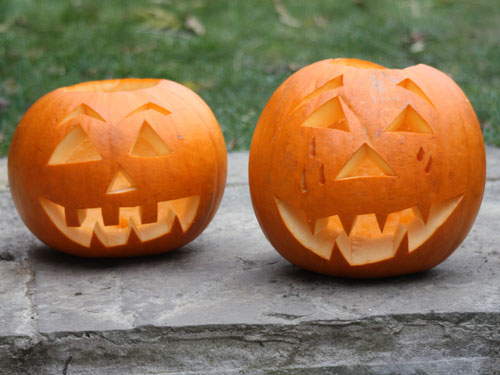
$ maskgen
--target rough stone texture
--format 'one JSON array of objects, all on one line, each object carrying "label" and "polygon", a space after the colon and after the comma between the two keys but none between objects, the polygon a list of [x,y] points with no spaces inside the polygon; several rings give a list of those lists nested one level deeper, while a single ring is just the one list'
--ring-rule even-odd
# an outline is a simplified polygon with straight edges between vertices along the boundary
[{"label": "rough stone texture", "polygon": [[[448,260],[427,273],[381,280],[358,281],[330,278],[298,269],[279,256],[265,239],[253,214],[247,184],[247,153],[230,153],[228,184],[221,208],[211,224],[201,236],[183,249],[160,256],[118,260],[113,259],[97,260],[76,258],[53,251],[33,237],[18,218],[8,192],[0,192],[0,354],[0,374],[303,374],[500,374],[500,251],[497,234],[500,223],[500,149],[488,148],[488,180],[484,201],[476,223],[466,240]],[[7,185],[4,172],[0,176],[0,188]],[[0,160],[0,172],[4,171],[5,160]]]},{"label": "rough stone texture", "polygon": [[7,169],[7,159],[3,158],[1,159],[0,160],[0,192],[7,191],[8,189]]}]

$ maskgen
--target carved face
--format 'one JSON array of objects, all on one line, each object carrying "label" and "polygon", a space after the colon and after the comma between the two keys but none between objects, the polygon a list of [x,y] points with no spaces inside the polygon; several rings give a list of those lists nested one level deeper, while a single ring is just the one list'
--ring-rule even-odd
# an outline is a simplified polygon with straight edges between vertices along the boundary
[{"label": "carved face", "polygon": [[196,237],[208,223],[217,208],[224,186],[226,169],[225,146],[215,118],[201,99],[187,89],[172,82],[161,80],[123,80],[86,83],[54,91],[38,101],[23,118],[14,137],[9,156],[9,175],[13,196],[22,218],[33,232],[46,243],[60,250],[81,255],[98,256],[118,256],[162,252],[178,247]]},{"label": "carved face", "polygon": [[485,170],[484,151],[480,130],[472,108],[458,87],[442,73],[423,65],[400,70],[391,70],[366,62],[339,59],[317,63],[298,72],[284,83],[271,99],[262,115],[252,142],[250,161],[250,183],[254,207],[263,230],[279,252],[293,262],[311,270],[334,275],[368,277],[394,275],[427,269],[442,261],[457,247],[468,231],[478,210],[484,187]]}]

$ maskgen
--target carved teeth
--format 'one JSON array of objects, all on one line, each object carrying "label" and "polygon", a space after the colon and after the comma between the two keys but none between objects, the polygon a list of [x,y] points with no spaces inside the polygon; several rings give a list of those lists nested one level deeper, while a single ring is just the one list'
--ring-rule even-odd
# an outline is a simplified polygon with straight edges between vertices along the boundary
[{"label": "carved teeth", "polygon": [[431,204],[429,203],[420,203],[413,207],[412,208],[416,216],[425,224],[427,224],[431,208]]},{"label": "carved teeth", "polygon": [[380,231],[382,233],[384,232],[384,228],[388,217],[388,214],[384,213],[385,214],[375,214]]},{"label": "carved teeth", "polygon": [[[394,257],[397,251],[404,251],[411,252],[419,248],[452,214],[463,198],[461,195],[433,204],[428,210],[424,204],[423,206],[428,218],[425,223],[421,217],[421,205],[384,215],[367,214],[359,215],[334,215],[315,220],[309,220],[304,212],[290,205],[279,199],[275,198],[279,213],[285,225],[298,242],[315,254],[327,260],[331,259],[336,244],[346,262],[352,265],[359,265],[377,262]],[[314,222],[314,232],[310,229]]]},{"label": "carved teeth", "polygon": [[85,209],[81,209],[65,208],[65,211],[66,225],[72,227],[78,227],[82,224],[86,217],[86,211]]},{"label": "carved teeth", "polygon": [[109,205],[102,207],[102,215],[104,226],[120,225],[120,218],[119,207]]},{"label": "carved teeth", "polygon": [[158,213],[157,204],[153,202],[154,203],[148,203],[141,206],[139,210],[140,212],[141,223],[144,224],[150,223],[154,223],[158,221]]},{"label": "carved teeth", "polygon": [[340,214],[342,215],[338,215],[340,220],[342,224],[342,226],[347,235],[349,236],[354,225],[356,221],[358,215],[344,214]]},{"label": "carved teeth", "polygon": [[[182,232],[186,232],[193,223],[197,213],[200,200],[200,196],[192,196],[175,200],[159,202],[154,205],[147,204],[142,207],[112,207],[77,209],[67,209],[47,199],[40,199],[41,204],[50,219],[59,230],[71,240],[85,247],[89,247],[94,233],[105,247],[125,245],[128,241],[132,229],[141,241],[148,241],[162,236],[170,232],[175,221],[179,223]],[[141,217],[149,221],[156,217],[154,222],[144,222]]]}]

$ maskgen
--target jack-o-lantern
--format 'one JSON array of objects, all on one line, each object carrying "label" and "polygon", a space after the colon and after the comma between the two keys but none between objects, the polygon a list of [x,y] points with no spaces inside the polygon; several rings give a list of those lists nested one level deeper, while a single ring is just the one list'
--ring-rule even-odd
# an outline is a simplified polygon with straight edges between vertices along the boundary
[{"label": "jack-o-lantern", "polygon": [[401,69],[388,69],[368,62],[351,59],[336,59],[317,62],[295,73],[278,88],[266,106],[259,120],[251,145],[249,171],[251,195],[255,211],[261,227],[274,247],[291,262],[304,268],[326,274],[347,277],[382,277],[423,271],[440,263],[452,253],[466,236],[478,212],[485,184],[485,150],[479,125],[471,105],[459,87],[445,74],[429,66],[419,65]]},{"label": "jack-o-lantern", "polygon": [[41,240],[55,249],[76,255],[98,257],[133,256],[165,252],[179,247],[194,239],[208,224],[218,208],[225,185],[227,161],[224,140],[216,119],[204,101],[189,89],[172,81],[152,79],[125,79],[84,83],[55,90],[38,100],[26,113],[15,132],[11,145],[8,162],[10,189],[19,214],[29,229]]}]

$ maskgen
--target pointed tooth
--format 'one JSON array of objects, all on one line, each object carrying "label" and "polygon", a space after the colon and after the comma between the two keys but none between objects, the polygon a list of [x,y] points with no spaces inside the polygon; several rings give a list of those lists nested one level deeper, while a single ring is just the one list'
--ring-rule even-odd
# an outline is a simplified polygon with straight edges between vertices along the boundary
[{"label": "pointed tooth", "polygon": [[105,226],[118,225],[119,225],[119,219],[120,217],[119,212],[119,208],[120,207],[116,206],[107,205],[102,207],[102,212],[103,222]]},{"label": "pointed tooth", "polygon": [[383,233],[386,221],[387,221],[388,215],[387,213],[376,213],[375,215],[379,226],[380,232]]},{"label": "pointed tooth", "polygon": [[130,222],[131,230],[129,236],[127,240],[127,244],[130,248],[131,245],[134,248],[136,248],[144,242],[141,238],[141,236],[140,232],[137,228],[136,224],[133,220]]},{"label": "pointed tooth", "polygon": [[156,202],[149,202],[141,206],[140,207],[141,224],[147,224],[154,223],[158,221],[158,206]]},{"label": "pointed tooth", "polygon": [[184,233],[184,231],[180,222],[179,218],[176,215],[175,218],[173,222],[171,228],[170,226],[169,234],[173,236],[173,238],[180,238]]},{"label": "pointed tooth", "polygon": [[429,203],[420,203],[415,206],[412,209],[415,215],[426,225],[430,214],[431,204]]},{"label": "pointed tooth", "polygon": [[95,224],[93,232],[97,236],[104,246],[109,247],[121,246],[126,244],[131,230],[129,226],[129,222],[127,222],[127,227],[117,228],[107,228],[101,223],[98,220]]},{"label": "pointed tooth", "polygon": [[315,231],[316,227],[316,220],[308,218],[307,221],[308,226],[310,231],[313,235],[317,232]]},{"label": "pointed tooth", "polygon": [[321,232],[328,228],[329,220],[330,219],[329,217],[325,217],[320,219],[315,220],[313,235],[316,235]]},{"label": "pointed tooth", "polygon": [[358,215],[350,214],[338,214],[339,218],[342,224],[344,230],[347,235],[349,236],[352,229],[355,223],[357,216]]},{"label": "pointed tooth", "polygon": [[311,216],[306,213],[305,216],[306,222],[310,231],[314,236],[315,233],[316,225],[317,221],[315,217]]},{"label": "pointed tooth", "polygon": [[85,219],[87,214],[87,210],[85,209],[77,209],[65,207],[65,215],[66,225],[69,227],[77,227],[81,226],[81,225]]},{"label": "pointed tooth", "polygon": [[397,252],[398,252],[401,247],[402,246],[406,246],[406,249],[408,249],[408,232],[407,228],[403,224],[399,223],[394,235],[393,239],[394,243],[394,249],[397,249],[396,253]]},{"label": "pointed tooth", "polygon": [[[94,251],[95,253],[100,254],[102,254],[99,256],[105,256],[104,254],[107,247],[103,242],[96,232],[97,227],[98,223],[96,223],[93,231],[92,234],[90,245],[90,249]],[[95,255],[91,255],[89,256],[93,256]]]},{"label": "pointed tooth", "polygon": [[395,238],[394,247],[395,245],[395,251],[393,259],[407,256],[409,252],[409,239],[407,230],[403,230],[405,231],[399,233],[399,238]]},{"label": "pointed tooth", "polygon": [[350,264],[350,260],[352,260],[352,245],[351,240],[344,232],[340,232],[340,233],[337,237],[336,241],[336,245],[334,248],[334,254],[336,249],[337,250],[341,253],[342,257],[346,262]]},{"label": "pointed tooth", "polygon": [[[337,242],[336,242],[333,248],[332,253],[330,258],[330,262],[336,276],[346,277],[353,276],[350,271],[356,269],[356,267],[351,267],[349,260],[341,249]],[[350,253],[350,250],[347,252]]]}]

